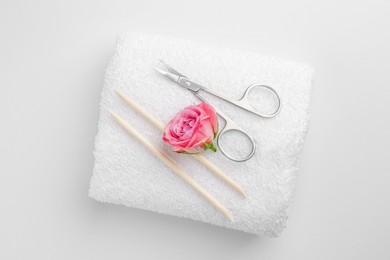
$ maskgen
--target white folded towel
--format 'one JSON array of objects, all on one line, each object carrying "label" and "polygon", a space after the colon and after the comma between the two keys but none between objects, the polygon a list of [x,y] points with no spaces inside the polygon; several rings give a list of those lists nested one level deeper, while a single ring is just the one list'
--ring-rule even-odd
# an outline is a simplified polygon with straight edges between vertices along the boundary
[{"label": "white folded towel", "polygon": [[[302,150],[309,121],[308,106],[312,84],[313,69],[304,64],[261,56],[257,54],[196,43],[164,36],[132,33],[119,36],[115,53],[106,71],[105,82],[102,93],[99,127],[95,145],[95,164],[90,186],[89,195],[98,201],[113,203],[196,220],[260,235],[271,236],[279,236],[285,225],[297,178],[297,163]],[[273,118],[265,119],[237,108],[221,100],[210,97],[211,103],[220,109],[253,137],[257,144],[257,151],[251,159],[245,162],[230,161],[219,152],[206,151],[202,154],[243,187],[247,194],[247,199],[242,198],[191,156],[170,152],[170,147],[162,142],[162,133],[123,102],[112,89],[117,88],[134,100],[149,113],[165,124],[178,112],[185,107],[200,102],[193,94],[154,71],[160,58],[177,70],[196,82],[233,98],[240,98],[244,90],[253,83],[260,83],[271,86],[278,92],[282,101],[282,109],[279,115]],[[140,143],[124,131],[107,112],[107,108],[112,109],[137,129],[156,146],[171,156],[175,162],[234,213],[235,222],[231,222],[221,214]],[[232,136],[228,141],[237,146],[241,141]]]}]

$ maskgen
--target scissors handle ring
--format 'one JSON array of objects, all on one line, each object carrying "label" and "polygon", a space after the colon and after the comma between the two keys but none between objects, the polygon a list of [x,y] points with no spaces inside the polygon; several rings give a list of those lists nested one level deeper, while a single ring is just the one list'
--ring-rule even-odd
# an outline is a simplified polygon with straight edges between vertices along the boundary
[{"label": "scissors handle ring", "polygon": [[[275,90],[271,87],[269,86],[256,83],[249,86],[245,91],[241,99],[237,100],[229,99],[231,98],[227,97],[220,93],[214,92],[214,91],[196,84],[195,82],[196,90],[197,91],[193,91],[195,90],[188,88],[195,93],[195,92],[199,92],[201,90],[211,94],[224,100],[236,106],[246,110],[261,117],[268,118],[274,117],[274,116],[278,115],[281,110],[281,100],[279,96]],[[248,98],[250,92],[254,87],[259,87],[264,88],[269,90],[276,96],[278,105],[277,104],[277,108],[273,113],[269,114],[262,113],[250,105]],[[193,85],[195,84],[191,82],[192,86]]]},{"label": "scissors handle ring", "polygon": [[[239,100],[237,101],[238,105],[245,109],[246,110],[262,117],[269,118],[273,117],[279,114],[279,113],[281,109],[281,101],[279,96],[275,90],[272,87],[256,83],[248,87],[244,93],[243,97]],[[257,110],[250,105],[248,98],[250,91],[255,87],[259,87],[264,88],[269,90],[275,95],[277,99],[278,105],[277,109],[272,113],[270,114],[266,114],[258,112]]]},{"label": "scissors handle ring", "polygon": [[[215,107],[214,108],[219,116],[225,121],[225,125],[220,131],[217,138],[217,143],[219,148],[224,156],[225,156],[229,159],[237,162],[241,162],[249,160],[254,154],[256,150],[256,146],[254,141],[252,137],[250,136],[233,121],[221,111]],[[250,141],[252,146],[251,149],[250,153],[244,157],[240,158],[236,158],[228,153],[226,151],[223,147],[222,142],[222,136],[229,131],[236,131],[241,133],[245,135]],[[194,95],[204,102],[211,104],[198,92],[194,92]]]},{"label": "scissors handle ring", "polygon": [[[226,126],[225,129],[222,129],[218,136],[217,142],[220,150],[228,159],[238,162],[241,162],[249,160],[254,154],[256,150],[256,146],[254,140],[244,131],[238,128],[234,128],[234,127],[226,129]],[[249,154],[243,157],[236,158],[228,153],[226,151],[223,147],[222,142],[224,134],[225,134],[230,131],[237,131],[245,135],[250,141],[252,146]]]}]

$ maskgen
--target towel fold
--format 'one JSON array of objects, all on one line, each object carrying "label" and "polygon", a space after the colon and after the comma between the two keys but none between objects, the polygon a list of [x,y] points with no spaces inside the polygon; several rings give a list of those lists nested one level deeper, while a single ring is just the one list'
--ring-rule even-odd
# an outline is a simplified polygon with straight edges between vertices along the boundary
[{"label": "towel fold", "polygon": [[[312,84],[313,69],[304,64],[259,55],[252,53],[206,45],[164,36],[134,33],[119,35],[115,52],[111,61],[107,68],[100,106],[99,128],[95,144],[95,163],[89,191],[89,196],[99,201],[124,205],[187,218],[251,233],[268,236],[279,236],[285,225],[297,178],[297,163],[302,150],[309,121],[308,106]],[[230,161],[219,152],[206,151],[203,155],[243,187],[247,194],[247,199],[243,198],[222,182],[191,156],[171,152],[169,147],[162,142],[162,132],[126,105],[113,90],[115,88],[120,90],[165,124],[178,112],[185,107],[200,102],[192,93],[168,80],[154,70],[160,58],[177,70],[196,82],[233,98],[240,98],[245,89],[253,83],[260,83],[271,86],[277,91],[281,98],[283,107],[279,115],[273,118],[262,118],[235,107],[224,101],[208,96],[212,104],[219,108],[254,138],[257,145],[257,151],[251,159],[245,162]],[[132,125],[157,147],[169,155],[175,162],[232,211],[236,221],[231,222],[222,215],[136,140],[127,134],[107,113],[106,108],[112,109]],[[243,138],[228,137],[229,146],[233,148],[243,145]],[[255,99],[256,104],[266,100]]]}]

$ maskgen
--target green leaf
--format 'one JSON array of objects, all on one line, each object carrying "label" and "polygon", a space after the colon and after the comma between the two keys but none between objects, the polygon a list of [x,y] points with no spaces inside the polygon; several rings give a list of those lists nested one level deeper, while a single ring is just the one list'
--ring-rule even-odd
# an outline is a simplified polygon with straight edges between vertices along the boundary
[{"label": "green leaf", "polygon": [[217,150],[213,143],[206,143],[205,146],[205,150],[210,149],[214,152],[218,151]]}]

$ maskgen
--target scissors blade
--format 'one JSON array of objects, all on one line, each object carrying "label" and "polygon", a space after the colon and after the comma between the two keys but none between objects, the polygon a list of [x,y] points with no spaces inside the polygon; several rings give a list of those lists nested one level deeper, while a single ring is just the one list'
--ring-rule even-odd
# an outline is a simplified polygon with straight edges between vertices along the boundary
[{"label": "scissors blade", "polygon": [[184,77],[185,77],[185,76],[174,69],[169,65],[162,60],[161,59],[159,60],[161,64],[165,66],[168,70],[170,72],[177,75],[177,76]]},{"label": "scissors blade", "polygon": [[164,69],[160,68],[155,68],[155,70],[167,77],[169,79],[173,81],[183,87],[195,93],[204,88],[196,83],[190,80],[185,76],[178,72],[163,61],[161,59],[160,62],[165,68]]},{"label": "scissors blade", "polygon": [[159,60],[161,64],[162,66],[163,64],[163,68],[155,68],[155,70],[167,77],[169,79],[177,83],[178,83],[180,78],[183,77],[185,78],[185,76],[180,73],[164,62],[165,61]]},{"label": "scissors blade", "polygon": [[163,70],[161,69],[155,68],[155,70],[163,75],[169,79],[177,83],[179,80],[180,78],[181,77],[168,71]]}]

